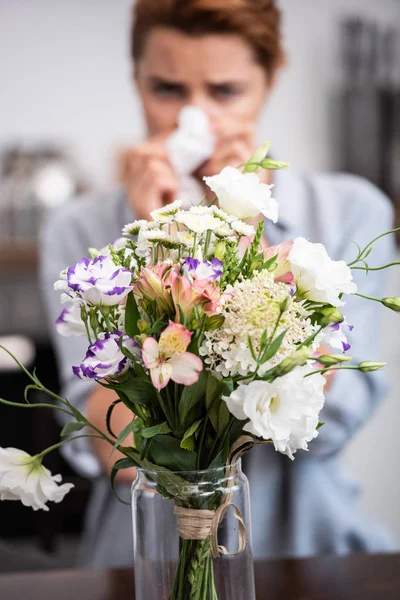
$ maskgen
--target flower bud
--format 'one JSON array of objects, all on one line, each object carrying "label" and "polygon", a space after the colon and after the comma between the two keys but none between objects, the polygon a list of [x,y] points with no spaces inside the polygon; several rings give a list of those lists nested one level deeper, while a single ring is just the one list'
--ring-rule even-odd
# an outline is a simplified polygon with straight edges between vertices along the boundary
[{"label": "flower bud", "polygon": [[290,372],[296,367],[305,365],[307,361],[310,357],[310,349],[304,346],[285,359],[276,367],[275,373],[277,377],[283,376]]},{"label": "flower bud", "polygon": [[225,255],[226,251],[226,244],[224,241],[220,241],[215,244],[213,253],[215,258],[222,261]]},{"label": "flower bud", "polygon": [[141,319],[140,318],[137,322],[138,330],[139,328],[140,333],[144,333],[148,330],[149,326],[149,324],[145,321]]},{"label": "flower bud", "polygon": [[341,355],[321,355],[316,358],[317,362],[323,365],[324,366],[331,366],[351,361],[352,359],[353,358],[347,356]]},{"label": "flower bud", "polygon": [[262,160],[261,163],[262,168],[269,170],[274,170],[287,168],[291,165],[289,163],[282,161],[275,160],[265,158],[267,159]]},{"label": "flower bud", "polygon": [[386,307],[396,312],[400,312],[400,298],[398,297],[386,297],[381,300],[382,304]]},{"label": "flower bud", "polygon": [[215,330],[221,327],[222,327],[223,324],[225,320],[225,317],[221,314],[216,314],[206,319],[206,329],[209,330]]},{"label": "flower bud", "polygon": [[358,365],[360,371],[363,372],[370,372],[378,370],[386,366],[386,363],[380,362],[366,361],[364,361]]},{"label": "flower bud", "polygon": [[264,144],[257,148],[249,160],[245,168],[244,173],[256,172],[255,173],[259,172],[261,167],[259,165],[265,158],[268,152],[270,146],[270,142],[265,142]]},{"label": "flower bud", "polygon": [[312,321],[317,324],[323,327],[327,327],[329,325],[333,323],[340,323],[344,321],[344,318],[342,314],[336,307],[327,306],[320,309],[314,313],[311,317]]}]

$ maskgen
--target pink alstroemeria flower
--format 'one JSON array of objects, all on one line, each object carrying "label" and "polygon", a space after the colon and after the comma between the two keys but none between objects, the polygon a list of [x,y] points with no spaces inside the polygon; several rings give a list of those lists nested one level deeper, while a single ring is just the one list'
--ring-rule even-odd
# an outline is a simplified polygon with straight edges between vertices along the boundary
[{"label": "pink alstroemeria flower", "polygon": [[142,356],[145,366],[149,369],[152,382],[155,388],[159,390],[163,389],[168,383],[171,378],[174,382],[188,386],[194,384],[198,379],[199,374],[203,368],[203,364],[200,358],[192,353],[186,351],[191,339],[192,334],[181,324],[171,322],[168,326],[162,333],[158,343],[154,338],[148,337],[143,344],[142,351]]},{"label": "pink alstroemeria flower", "polygon": [[291,266],[288,257],[293,245],[293,241],[289,241],[278,245],[272,246],[264,250],[264,257],[266,261],[277,255],[276,262],[278,266],[274,272],[274,280],[277,282],[287,283],[291,285],[295,283],[293,274],[291,271]]}]

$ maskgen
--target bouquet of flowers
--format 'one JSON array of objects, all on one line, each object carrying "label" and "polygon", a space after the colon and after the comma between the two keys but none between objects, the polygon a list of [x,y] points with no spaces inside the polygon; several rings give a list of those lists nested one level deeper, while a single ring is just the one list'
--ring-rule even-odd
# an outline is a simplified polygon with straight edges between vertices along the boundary
[{"label": "bouquet of flowers", "polygon": [[[216,200],[207,206],[201,204],[184,211],[177,201],[151,213],[152,221],[140,220],[125,225],[122,238],[100,251],[90,249],[90,256],[63,271],[54,288],[62,292],[62,302],[67,304],[56,324],[61,335],[86,335],[89,345],[85,358],[73,368],[77,378],[97,380],[100,385],[115,391],[116,399],[109,407],[105,432],[98,430],[67,399],[58,397],[42,385],[36,375],[25,370],[33,382],[27,387],[44,390],[59,402],[47,405],[70,414],[71,420],[61,433],[64,438],[56,447],[82,436],[102,437],[125,456],[112,467],[111,484],[119,470],[134,466],[158,472],[158,492],[175,502],[180,522],[180,558],[172,591],[171,600],[217,598],[213,580],[213,558],[220,550],[213,537],[213,515],[226,500],[220,490],[208,496],[205,505],[200,506],[186,493],[180,472],[207,471],[217,467],[229,468],[239,456],[257,443],[267,443],[293,460],[297,450],[308,450],[308,444],[319,435],[319,414],[324,404],[325,372],[351,368],[366,372],[381,368],[384,363],[366,362],[352,365],[346,333],[350,329],[341,312],[344,295],[359,293],[351,275],[354,267],[368,270],[367,258],[375,240],[359,251],[352,264],[331,260],[324,246],[300,237],[276,247],[261,248],[265,219],[278,220],[278,204],[272,196],[271,186],[260,182],[257,172],[262,168],[280,168],[288,165],[265,158],[265,146],[238,169],[227,167],[218,175],[205,179]],[[33,458],[20,450],[0,449],[0,499],[20,499],[26,505],[47,510],[46,501],[60,502],[72,485],[59,485],[59,476],[54,477],[41,465],[43,457],[51,448]],[[110,423],[113,410],[118,403],[126,404],[133,416],[122,432],[113,432]],[[184,535],[187,510],[195,521],[195,511],[210,511],[210,522],[200,528],[200,534]],[[398,312],[400,304],[399,298],[373,299]],[[247,220],[262,214],[262,222],[255,228]],[[135,446],[125,444],[129,435],[134,434]],[[87,426],[91,433],[78,433]]]}]

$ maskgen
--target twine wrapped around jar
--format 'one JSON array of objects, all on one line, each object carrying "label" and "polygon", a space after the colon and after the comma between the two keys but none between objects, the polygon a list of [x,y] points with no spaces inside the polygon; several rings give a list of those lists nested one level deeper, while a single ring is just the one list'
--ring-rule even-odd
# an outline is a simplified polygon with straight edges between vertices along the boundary
[{"label": "twine wrapped around jar", "polygon": [[[233,476],[237,460],[249,449],[253,446],[259,443],[272,443],[270,442],[257,442],[250,436],[241,436],[232,446],[227,462],[226,469],[226,476],[228,480],[227,493],[222,503],[216,510],[198,509],[188,508],[180,506],[175,506],[174,512],[178,518],[178,534],[182,539],[191,540],[201,540],[210,538],[213,557],[216,558],[223,554],[234,556],[244,551],[246,547],[246,528],[242,514],[240,510],[232,501],[232,496]],[[239,525],[238,530],[238,550],[235,554],[229,553],[224,546],[218,544],[218,529],[227,511],[231,506],[235,517],[238,521]]]}]

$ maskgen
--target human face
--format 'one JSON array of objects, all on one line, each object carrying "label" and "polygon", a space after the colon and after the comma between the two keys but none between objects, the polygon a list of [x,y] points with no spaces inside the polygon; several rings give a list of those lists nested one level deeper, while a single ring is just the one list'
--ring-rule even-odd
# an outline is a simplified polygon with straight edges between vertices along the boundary
[{"label": "human face", "polygon": [[148,129],[150,135],[165,134],[176,128],[180,111],[186,105],[196,106],[202,109],[208,116],[214,129],[218,134],[218,128],[223,121],[246,124],[255,127],[261,109],[269,92],[269,85],[266,73],[262,66],[256,62],[251,46],[238,35],[220,34],[188,35],[172,28],[156,27],[150,33],[146,41],[141,58],[137,62],[135,75],[138,88],[142,101]]}]

